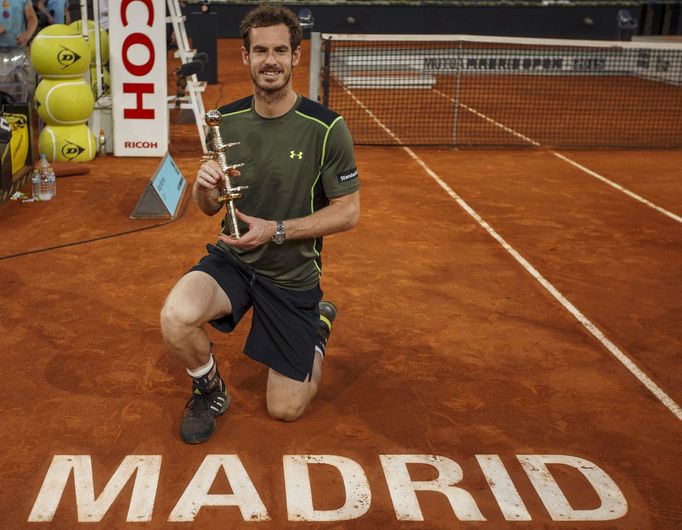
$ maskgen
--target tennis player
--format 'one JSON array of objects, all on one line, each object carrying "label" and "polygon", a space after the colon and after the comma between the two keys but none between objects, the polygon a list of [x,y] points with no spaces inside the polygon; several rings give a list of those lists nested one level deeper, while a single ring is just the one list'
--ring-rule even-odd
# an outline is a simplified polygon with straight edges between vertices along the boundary
[{"label": "tennis player", "polygon": [[[241,142],[228,150],[230,159],[246,164],[239,171],[230,171],[237,184],[249,186],[237,203],[237,217],[243,235],[237,240],[222,232],[215,245],[207,245],[208,253],[172,289],[161,312],[162,334],[168,350],[184,364],[192,380],[192,396],[187,403],[179,432],[185,443],[201,443],[215,432],[215,418],[227,410],[231,400],[204,327],[207,322],[222,332],[230,333],[251,307],[254,313],[243,353],[269,367],[266,394],[267,408],[271,417],[288,422],[300,417],[318,389],[327,340],[337,311],[331,302],[323,301],[320,287],[322,236],[353,229],[359,219],[359,182],[351,136],[343,119],[336,113],[296,93],[292,87],[292,72],[300,60],[302,32],[296,16],[287,8],[263,4],[250,12],[241,23],[242,58],[251,76],[254,94],[221,107],[221,136],[224,142]],[[224,175],[216,161],[211,160],[200,166],[192,189],[195,202],[206,215],[214,215],[223,209],[218,199]]]}]

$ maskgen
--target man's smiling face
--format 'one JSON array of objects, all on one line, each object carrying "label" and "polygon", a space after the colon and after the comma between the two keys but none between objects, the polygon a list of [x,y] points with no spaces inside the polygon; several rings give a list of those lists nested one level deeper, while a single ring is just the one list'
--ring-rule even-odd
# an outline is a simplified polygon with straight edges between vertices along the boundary
[{"label": "man's smiling face", "polygon": [[291,37],[288,27],[283,24],[274,26],[251,28],[250,33],[250,49],[248,50],[242,47],[242,55],[245,64],[249,66],[251,75],[254,85],[265,93],[272,94],[289,85],[293,68],[298,64],[300,57],[300,46],[292,51],[290,41]]}]

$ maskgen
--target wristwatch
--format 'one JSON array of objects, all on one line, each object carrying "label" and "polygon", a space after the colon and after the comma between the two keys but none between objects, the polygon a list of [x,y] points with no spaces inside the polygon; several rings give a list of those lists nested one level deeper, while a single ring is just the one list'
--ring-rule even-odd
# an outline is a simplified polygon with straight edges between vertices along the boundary
[{"label": "wristwatch", "polygon": [[276,244],[281,244],[285,242],[286,237],[284,225],[283,221],[276,221],[276,231],[272,237],[272,241]]}]

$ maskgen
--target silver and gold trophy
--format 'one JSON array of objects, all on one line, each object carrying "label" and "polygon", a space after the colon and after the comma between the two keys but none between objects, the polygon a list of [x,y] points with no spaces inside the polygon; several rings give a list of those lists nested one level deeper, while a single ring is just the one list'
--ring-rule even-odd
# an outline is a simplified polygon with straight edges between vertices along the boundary
[{"label": "silver and gold trophy", "polygon": [[206,158],[216,160],[220,166],[225,176],[221,186],[221,193],[218,198],[218,202],[226,204],[227,213],[226,218],[227,218],[226,233],[235,240],[241,238],[235,211],[235,200],[241,198],[248,186],[239,186],[233,187],[229,175],[229,171],[240,167],[244,165],[243,163],[235,164],[229,164],[227,158],[226,149],[240,144],[237,142],[225,144],[221,136],[220,129],[220,124],[222,117],[221,113],[217,109],[213,109],[206,112],[205,117],[205,121],[211,133],[211,151]]}]

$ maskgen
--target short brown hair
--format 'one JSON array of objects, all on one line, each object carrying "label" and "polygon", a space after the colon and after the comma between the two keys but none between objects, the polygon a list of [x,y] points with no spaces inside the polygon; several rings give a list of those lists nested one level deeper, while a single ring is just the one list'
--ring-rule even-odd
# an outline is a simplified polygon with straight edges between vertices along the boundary
[{"label": "short brown hair", "polygon": [[297,17],[290,9],[282,6],[264,4],[254,9],[249,12],[242,21],[240,25],[240,30],[245,48],[250,51],[250,42],[249,33],[252,28],[267,27],[283,24],[289,28],[290,36],[291,49],[294,50],[300,45],[302,38],[302,30]]}]

